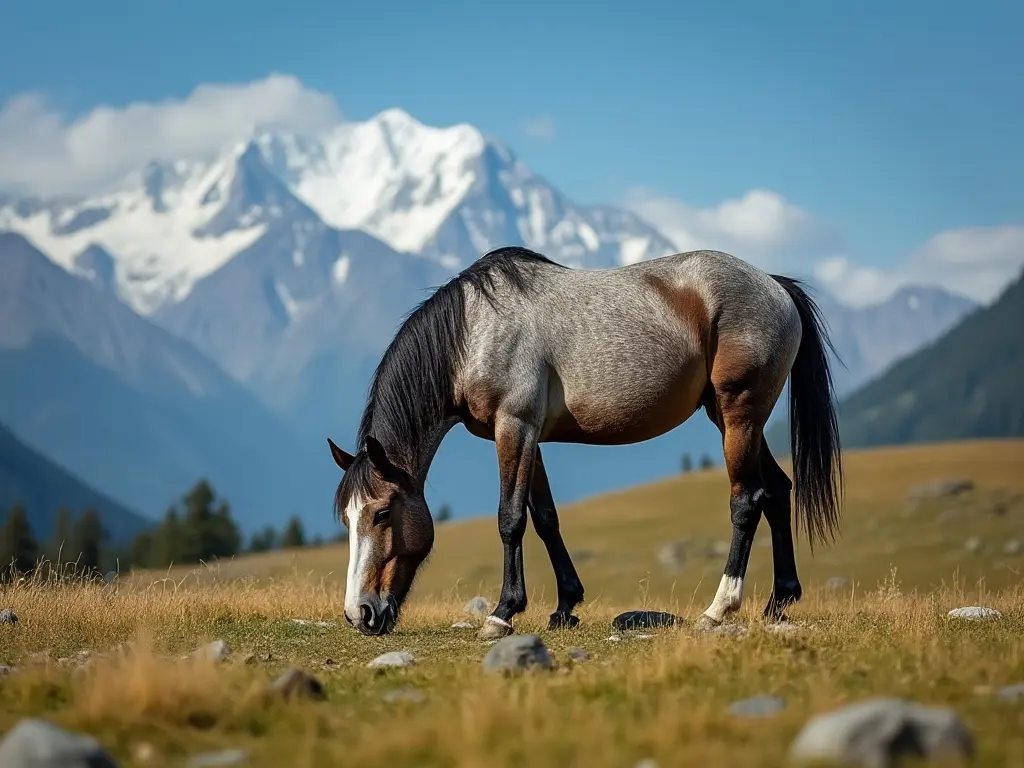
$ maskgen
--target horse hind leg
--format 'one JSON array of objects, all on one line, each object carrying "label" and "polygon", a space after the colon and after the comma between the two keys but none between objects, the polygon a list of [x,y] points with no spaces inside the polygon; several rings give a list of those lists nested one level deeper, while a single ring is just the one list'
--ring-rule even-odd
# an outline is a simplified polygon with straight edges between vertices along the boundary
[{"label": "horse hind leg", "polygon": [[572,614],[573,608],[584,600],[584,588],[560,534],[558,517],[539,446],[533,468],[533,477],[529,506],[535,530],[545,546],[555,575],[558,601],[556,611],[549,618],[549,629],[573,628],[578,624],[578,618]]},{"label": "horse hind leg", "polygon": [[766,441],[762,437],[761,454],[761,470],[767,487],[764,502],[764,514],[771,531],[773,554],[773,590],[764,611],[765,618],[774,621],[785,620],[784,612],[787,607],[801,599],[802,590],[797,571],[791,520],[791,493],[793,484],[772,455]]}]

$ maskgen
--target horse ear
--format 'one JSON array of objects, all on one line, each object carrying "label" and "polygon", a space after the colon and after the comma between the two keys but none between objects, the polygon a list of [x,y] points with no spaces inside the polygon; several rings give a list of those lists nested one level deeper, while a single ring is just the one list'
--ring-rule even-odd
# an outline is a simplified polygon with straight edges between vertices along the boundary
[{"label": "horse ear", "polygon": [[343,472],[348,470],[354,460],[354,457],[338,447],[329,437],[328,441],[333,458],[337,465],[341,468]]},{"label": "horse ear", "polygon": [[386,479],[393,477],[396,473],[396,469],[388,457],[385,450],[378,440],[368,434],[365,439],[365,451],[373,467],[380,475]]}]

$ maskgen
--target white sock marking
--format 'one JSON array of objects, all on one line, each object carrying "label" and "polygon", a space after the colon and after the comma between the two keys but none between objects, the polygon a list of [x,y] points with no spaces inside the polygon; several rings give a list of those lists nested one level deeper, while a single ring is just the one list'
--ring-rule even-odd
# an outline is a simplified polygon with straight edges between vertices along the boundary
[{"label": "white sock marking", "polygon": [[738,577],[731,577],[723,575],[715,597],[711,604],[704,613],[711,618],[718,622],[722,622],[727,614],[739,610],[742,604],[743,588],[743,579]]}]

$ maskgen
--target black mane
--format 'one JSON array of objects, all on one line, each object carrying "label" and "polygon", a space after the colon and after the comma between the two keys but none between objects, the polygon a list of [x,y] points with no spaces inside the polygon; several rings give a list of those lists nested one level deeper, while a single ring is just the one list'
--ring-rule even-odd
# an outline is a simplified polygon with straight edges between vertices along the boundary
[{"label": "black mane", "polygon": [[[408,314],[383,355],[372,378],[366,403],[358,429],[356,450],[361,451],[367,436],[371,435],[396,454],[390,458],[416,470],[423,457],[419,454],[435,437],[434,431],[448,419],[455,377],[465,352],[466,328],[464,285],[469,285],[481,293],[494,308],[498,309],[495,277],[500,276],[519,292],[526,294],[532,290],[536,264],[562,266],[542,255],[522,247],[503,247],[488,252],[435,291]],[[358,482],[360,488],[368,479],[368,462],[357,459],[339,484],[336,505],[340,502],[344,488],[351,482]]]}]

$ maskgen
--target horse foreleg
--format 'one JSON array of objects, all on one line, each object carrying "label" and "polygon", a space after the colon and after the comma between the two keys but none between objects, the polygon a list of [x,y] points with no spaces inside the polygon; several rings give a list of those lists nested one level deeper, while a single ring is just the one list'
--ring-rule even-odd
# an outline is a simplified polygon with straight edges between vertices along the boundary
[{"label": "horse foreleg", "polygon": [[549,629],[571,628],[578,624],[578,618],[572,615],[573,608],[584,600],[584,589],[560,533],[558,517],[541,453],[538,446],[533,469],[533,477],[529,505],[534,527],[546,548],[555,574],[558,602],[556,610],[550,617]]},{"label": "horse foreleg", "polygon": [[512,634],[512,616],[525,611],[527,603],[522,545],[527,523],[527,506],[537,445],[538,430],[520,419],[502,415],[496,420],[495,437],[500,476],[500,496],[498,516],[498,526],[503,548],[503,580],[501,593],[498,603],[478,633],[479,639],[492,639]]}]

